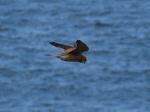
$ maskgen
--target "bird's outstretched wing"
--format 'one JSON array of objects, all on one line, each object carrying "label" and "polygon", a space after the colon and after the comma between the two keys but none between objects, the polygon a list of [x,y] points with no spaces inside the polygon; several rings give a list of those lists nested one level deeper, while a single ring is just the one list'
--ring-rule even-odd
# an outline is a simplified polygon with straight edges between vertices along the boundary
[{"label": "bird's outstretched wing", "polygon": [[63,48],[65,50],[72,48],[74,47],[71,46],[62,44],[54,42],[52,42],[50,41],[49,43],[54,46],[56,47]]},{"label": "bird's outstretched wing", "polygon": [[73,49],[69,52],[67,53],[72,54],[80,54],[84,52],[89,50],[89,47],[84,43],[80,40],[77,40],[74,46],[76,48]]},{"label": "bird's outstretched wing", "polygon": [[77,40],[76,43],[76,47],[79,52],[84,52],[89,50],[89,47],[84,43],[80,40]]}]

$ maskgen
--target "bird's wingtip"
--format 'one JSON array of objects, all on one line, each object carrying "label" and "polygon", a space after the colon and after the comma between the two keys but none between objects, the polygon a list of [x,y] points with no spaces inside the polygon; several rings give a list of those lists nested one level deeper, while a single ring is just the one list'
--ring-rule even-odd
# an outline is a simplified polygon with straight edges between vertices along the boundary
[{"label": "bird's wingtip", "polygon": [[77,42],[81,41],[82,40],[77,40]]},{"label": "bird's wingtip", "polygon": [[51,44],[55,43],[52,41],[51,41],[47,41]]}]

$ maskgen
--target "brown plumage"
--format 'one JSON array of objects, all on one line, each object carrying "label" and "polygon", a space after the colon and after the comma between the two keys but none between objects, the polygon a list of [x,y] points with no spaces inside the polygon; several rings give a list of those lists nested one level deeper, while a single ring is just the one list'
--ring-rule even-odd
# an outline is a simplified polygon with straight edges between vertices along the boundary
[{"label": "brown plumage", "polygon": [[60,54],[56,55],[56,57],[61,59],[62,60],[72,62],[77,62],[86,63],[87,60],[85,56],[81,54],[84,52],[89,50],[88,46],[80,40],[77,40],[74,46],[71,46],[58,43],[54,42],[49,42],[50,44],[56,47],[58,47],[64,49],[64,52]]}]

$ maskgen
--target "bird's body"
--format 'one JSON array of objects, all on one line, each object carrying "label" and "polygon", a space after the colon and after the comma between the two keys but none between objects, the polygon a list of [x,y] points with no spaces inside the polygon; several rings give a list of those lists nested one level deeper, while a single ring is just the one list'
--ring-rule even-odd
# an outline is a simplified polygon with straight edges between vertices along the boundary
[{"label": "bird's body", "polygon": [[63,55],[65,54],[61,54],[56,56],[62,60],[66,61],[79,62],[81,61],[79,60],[83,60],[81,59],[86,57],[82,55],[77,55],[67,54]]},{"label": "bird's body", "polygon": [[85,56],[81,54],[84,52],[89,50],[89,49],[86,44],[85,45],[82,41],[78,40],[77,39],[75,46],[75,47],[70,46],[54,42],[48,42],[51,44],[56,47],[63,48],[64,50],[64,52],[60,54],[56,55],[56,57],[61,59],[62,60],[72,62],[78,62],[85,63],[87,60]]}]

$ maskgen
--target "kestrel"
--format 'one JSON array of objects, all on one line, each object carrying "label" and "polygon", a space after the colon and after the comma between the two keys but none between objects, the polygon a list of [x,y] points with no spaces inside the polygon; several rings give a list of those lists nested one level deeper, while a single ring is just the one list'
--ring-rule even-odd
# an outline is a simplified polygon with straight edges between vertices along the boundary
[{"label": "kestrel", "polygon": [[81,54],[84,52],[89,50],[88,46],[80,40],[77,40],[74,45],[75,46],[66,45],[54,42],[49,42],[50,44],[56,47],[58,47],[64,49],[64,52],[55,56],[55,57],[59,58],[64,61],[75,62],[85,63],[87,62],[87,58],[83,55]]}]

